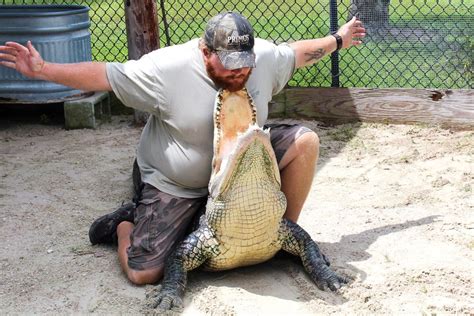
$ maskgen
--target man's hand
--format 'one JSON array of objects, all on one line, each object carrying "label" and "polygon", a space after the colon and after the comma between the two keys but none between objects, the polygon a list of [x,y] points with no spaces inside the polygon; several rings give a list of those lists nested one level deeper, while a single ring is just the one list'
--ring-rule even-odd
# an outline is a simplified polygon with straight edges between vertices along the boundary
[{"label": "man's hand", "polygon": [[[295,53],[295,67],[298,68],[309,66],[320,60],[327,55],[335,51],[337,47],[335,38],[331,34],[323,38],[310,40],[301,40],[290,44]],[[348,48],[352,46],[356,46],[362,43],[361,39],[365,37],[366,33],[361,21],[355,17],[342,26],[336,33],[341,36],[342,42],[342,48]]]},{"label": "man's hand", "polygon": [[362,22],[355,17],[354,16],[351,20],[342,26],[340,28],[336,33],[341,36],[342,40],[342,48],[348,48],[352,46],[356,46],[362,44],[362,40],[360,40],[366,36],[366,31],[363,26]]},{"label": "man's hand", "polygon": [[4,45],[0,45],[0,65],[8,67],[16,70],[27,77],[49,81],[53,82],[84,91],[110,91],[112,90],[106,74],[106,64],[102,62],[59,63],[49,62],[45,62],[39,53],[33,46],[29,40],[25,46],[15,42],[6,42]]},{"label": "man's hand", "polygon": [[32,42],[28,41],[26,47],[20,44],[15,42],[7,42],[3,45],[0,46],[0,65],[8,67],[16,70],[22,74],[28,77],[33,78],[41,78],[41,73],[45,64],[45,63],[41,56],[31,43]]}]

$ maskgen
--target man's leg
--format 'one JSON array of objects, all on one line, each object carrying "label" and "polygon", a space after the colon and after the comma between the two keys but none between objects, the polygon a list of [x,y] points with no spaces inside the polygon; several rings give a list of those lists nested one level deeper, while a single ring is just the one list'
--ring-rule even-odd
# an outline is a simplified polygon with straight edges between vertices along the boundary
[{"label": "man's leg", "polygon": [[316,168],[319,151],[319,139],[316,133],[307,128],[295,125],[270,125],[271,131],[272,144],[275,150],[280,170],[282,185],[282,190],[287,199],[287,208],[284,217],[294,222],[297,221],[304,204],[309,193]]},{"label": "man's leg", "polygon": [[162,192],[147,183],[140,194],[141,198],[137,205],[130,203],[109,214],[102,216],[92,224],[89,233],[91,244],[113,244],[118,243],[118,255],[121,266],[131,283],[142,284],[154,283],[160,280],[163,274],[163,269],[166,258],[178,243],[185,237],[194,216],[206,206],[207,197],[199,198],[181,198]]},{"label": "man's leg", "polygon": [[131,239],[130,237],[133,231],[134,224],[124,221],[118,225],[117,231],[118,239],[118,253],[119,261],[124,272],[132,283],[139,285],[156,283],[158,281],[162,278],[164,269],[163,265],[155,268],[141,271],[131,269],[128,265],[128,255],[127,251],[131,244]]},{"label": "man's leg", "polygon": [[282,190],[287,199],[287,208],[284,217],[296,223],[310,190],[316,168],[319,151],[319,137],[313,132],[309,132],[300,136],[288,150],[279,165],[281,172]]},{"label": "man's leg", "polygon": [[199,198],[181,198],[163,192],[146,183],[143,189],[140,202],[135,210],[135,216],[134,223],[123,221],[117,227],[119,261],[123,270],[131,282],[137,284],[146,284],[155,283],[160,280],[163,275],[165,260],[178,243],[183,239],[195,214],[206,205],[207,197]]}]

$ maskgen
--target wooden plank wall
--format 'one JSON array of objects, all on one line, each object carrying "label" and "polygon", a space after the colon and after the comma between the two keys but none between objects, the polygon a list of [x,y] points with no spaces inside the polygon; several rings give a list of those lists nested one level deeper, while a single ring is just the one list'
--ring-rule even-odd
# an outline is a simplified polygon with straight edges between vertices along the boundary
[{"label": "wooden plank wall", "polygon": [[281,117],[318,120],[328,124],[336,124],[361,121],[366,122],[381,122],[407,124],[420,123],[458,129],[474,129],[474,89],[458,90],[403,89],[338,88],[287,88],[274,98],[270,104],[270,117]]}]

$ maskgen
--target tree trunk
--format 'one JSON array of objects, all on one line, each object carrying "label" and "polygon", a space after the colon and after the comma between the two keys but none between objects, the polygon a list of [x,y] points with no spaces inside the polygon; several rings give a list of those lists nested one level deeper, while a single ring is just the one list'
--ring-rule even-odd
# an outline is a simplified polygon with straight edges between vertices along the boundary
[{"label": "tree trunk", "polygon": [[[157,15],[156,0],[125,0],[125,15],[127,35],[128,51],[128,55],[129,59],[134,60],[138,59],[143,55],[159,48],[158,20]],[[148,117],[147,113],[136,110],[135,109],[134,116],[135,123],[142,124],[146,123]]]}]

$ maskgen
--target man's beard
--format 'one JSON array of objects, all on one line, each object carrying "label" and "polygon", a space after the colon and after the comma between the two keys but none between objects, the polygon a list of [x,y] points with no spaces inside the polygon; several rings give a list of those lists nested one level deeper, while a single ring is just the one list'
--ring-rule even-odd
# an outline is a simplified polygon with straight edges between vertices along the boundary
[{"label": "man's beard", "polygon": [[[206,69],[209,76],[214,83],[219,87],[227,90],[233,92],[243,89],[250,76],[252,72],[252,68],[247,75],[239,75],[235,77],[231,76],[230,78],[226,76],[217,76],[215,70],[210,64],[206,64]],[[232,81],[239,78],[238,82]]]}]

